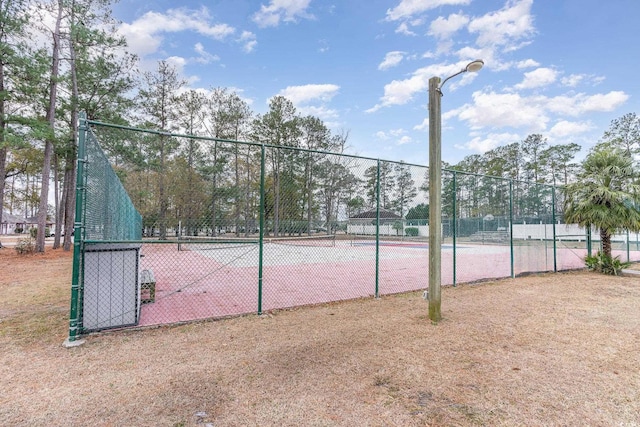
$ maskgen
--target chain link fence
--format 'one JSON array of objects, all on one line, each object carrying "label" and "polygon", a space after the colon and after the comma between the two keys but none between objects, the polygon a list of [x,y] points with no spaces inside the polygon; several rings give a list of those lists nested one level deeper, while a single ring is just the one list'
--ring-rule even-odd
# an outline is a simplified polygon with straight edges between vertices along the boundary
[{"label": "chain link fence", "polygon": [[[79,152],[78,195],[70,340],[79,334],[102,329],[175,323],[229,316],[426,289],[428,285],[428,167],[301,148],[188,136],[82,121]],[[560,192],[553,186],[444,169],[442,204],[442,285],[516,276],[528,273],[583,268],[585,257],[598,235],[562,222]],[[638,235],[613,236],[615,254],[630,260],[640,260]]]}]

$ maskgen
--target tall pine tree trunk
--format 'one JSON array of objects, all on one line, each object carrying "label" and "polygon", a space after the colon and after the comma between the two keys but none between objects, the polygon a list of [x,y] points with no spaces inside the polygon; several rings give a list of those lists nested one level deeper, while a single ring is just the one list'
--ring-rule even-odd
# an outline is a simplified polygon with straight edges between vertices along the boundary
[{"label": "tall pine tree trunk", "polygon": [[280,149],[276,148],[276,160],[273,174],[274,176],[274,203],[273,214],[274,222],[273,220],[274,237],[279,237],[280,221]]},{"label": "tall pine tree trunk", "polygon": [[47,137],[45,143],[44,158],[42,172],[42,181],[37,219],[37,223],[36,252],[45,252],[45,233],[47,217],[49,190],[49,185],[51,169],[51,162],[53,150],[53,139],[55,123],[55,108],[57,93],[57,83],[59,71],[59,56],[60,28],[62,19],[63,1],[58,0],[58,13],[53,38],[52,67],[51,72],[49,96],[49,103],[46,118],[50,126],[51,135]]},{"label": "tall pine tree trunk", "polygon": [[[4,98],[0,96],[0,170],[0,224],[2,224],[2,220],[4,203],[4,195],[6,174],[6,170],[7,148],[4,146],[6,126],[4,118],[5,112],[5,105]],[[4,84],[4,66],[0,61],[0,93],[4,93],[5,89]],[[0,229],[0,234],[2,233]]]},{"label": "tall pine tree trunk", "polygon": [[55,203],[54,203],[56,215],[55,218],[55,234],[54,238],[53,249],[59,248],[60,244],[60,231],[62,228],[62,219],[63,215],[62,208],[62,203],[60,202],[58,177],[59,173],[59,157],[54,152],[54,191]]},{"label": "tall pine tree trunk", "polygon": [[[239,144],[236,143],[234,146],[234,157],[235,173],[234,196],[234,220],[235,234],[237,238],[240,234],[240,194],[239,190],[240,186],[239,156]],[[238,140],[238,132],[236,127],[235,139]]]},{"label": "tall pine tree trunk", "polygon": [[307,202],[307,213],[306,217],[307,225],[307,234],[311,236],[312,224],[312,185],[313,175],[312,166],[311,153],[307,153],[307,160],[305,170],[305,190]]},{"label": "tall pine tree trunk", "polygon": [[[4,148],[0,148],[0,224],[2,224],[2,220],[4,203],[4,196],[6,173],[6,165],[7,151],[6,147],[2,147]],[[1,110],[3,106],[0,102],[0,142],[4,140],[4,131],[5,131],[3,118],[5,113]],[[2,232],[0,229],[0,235]],[[2,246],[0,242],[0,247]]]},{"label": "tall pine tree trunk", "polygon": [[66,251],[71,251],[72,235],[74,227],[75,206],[76,178],[77,165],[76,165],[78,128],[78,112],[76,107],[72,114],[72,127],[73,141],[72,146],[67,155],[64,180],[64,195],[63,199],[64,211],[63,217],[64,219],[64,236],[63,249]]},{"label": "tall pine tree trunk", "polygon": [[[254,226],[255,222],[255,215],[252,215],[253,195],[250,184],[251,182],[251,157],[250,159],[251,146],[247,145],[247,150],[245,163],[247,172],[246,176],[244,198],[244,209],[245,207],[244,216],[244,221],[245,229],[244,236],[247,237],[250,232],[250,227],[251,225],[251,233],[253,233]],[[252,220],[250,225],[249,221],[250,216]]]},{"label": "tall pine tree trunk", "polygon": [[160,161],[158,179],[159,214],[159,240],[167,240],[167,221],[166,221],[168,206],[168,201],[166,200],[165,189],[165,148],[166,140],[164,135],[161,135]]},{"label": "tall pine tree trunk", "polygon": [[[72,36],[69,43],[71,86],[72,92],[71,131],[71,146],[67,153],[65,161],[64,192],[62,214],[64,225],[64,238],[63,249],[70,252],[72,241],[72,233],[74,228],[75,212],[76,167],[77,153],[78,129],[79,112],[78,109],[78,86],[75,44],[75,40]],[[75,24],[75,13],[72,17],[72,24]]]}]

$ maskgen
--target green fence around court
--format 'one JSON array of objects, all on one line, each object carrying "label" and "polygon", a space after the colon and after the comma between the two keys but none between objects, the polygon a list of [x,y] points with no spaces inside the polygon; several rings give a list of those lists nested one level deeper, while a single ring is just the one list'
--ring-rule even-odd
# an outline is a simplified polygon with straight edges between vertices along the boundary
[{"label": "green fence around court", "polygon": [[[253,313],[319,303],[421,290],[428,287],[428,167],[343,154],[341,146],[318,146],[329,151],[192,136],[125,127],[82,119],[80,124],[71,313],[69,340],[91,331],[132,326],[157,325]],[[446,285],[515,276],[527,273],[582,268],[592,240],[597,241],[598,235],[562,221],[562,192],[553,186],[480,175],[445,169],[442,176],[442,283]],[[628,260],[640,260],[639,235],[626,233],[614,236],[614,254]]]}]

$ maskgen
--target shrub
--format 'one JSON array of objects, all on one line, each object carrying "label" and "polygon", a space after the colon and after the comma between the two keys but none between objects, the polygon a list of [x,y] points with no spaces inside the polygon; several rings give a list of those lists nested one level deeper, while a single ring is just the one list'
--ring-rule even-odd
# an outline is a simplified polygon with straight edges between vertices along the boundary
[{"label": "shrub", "polygon": [[14,232],[17,234],[21,234],[24,231],[23,228],[15,228]]},{"label": "shrub", "polygon": [[392,229],[396,231],[396,235],[402,235],[402,233],[401,232],[404,226],[403,222],[401,221],[395,221],[392,225]]},{"label": "shrub", "polygon": [[34,253],[35,251],[35,244],[32,238],[23,238],[18,241],[15,247],[16,252],[21,255],[25,255]]},{"label": "shrub", "polygon": [[[37,227],[33,227],[29,229],[29,232],[32,238],[36,238],[37,236],[37,231],[38,231]],[[46,227],[45,230],[45,237],[51,237],[51,232],[49,227]]]},{"label": "shrub", "polygon": [[585,258],[585,265],[590,270],[609,275],[619,275],[622,270],[628,267],[631,263],[621,261],[619,256],[613,258],[598,251],[595,255],[587,256]]},{"label": "shrub", "polygon": [[408,227],[406,228],[405,229],[405,235],[414,237],[419,235],[419,229],[416,227]]}]

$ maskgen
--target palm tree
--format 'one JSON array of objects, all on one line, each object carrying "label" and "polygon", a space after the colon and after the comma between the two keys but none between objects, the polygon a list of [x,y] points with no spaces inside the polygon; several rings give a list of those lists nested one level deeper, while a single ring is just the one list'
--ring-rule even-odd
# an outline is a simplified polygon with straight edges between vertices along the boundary
[{"label": "palm tree", "polygon": [[577,181],[565,187],[565,197],[564,214],[566,223],[576,223],[585,227],[595,226],[599,229],[603,255],[611,260],[611,237],[614,232],[621,230],[640,231],[640,185],[638,185],[638,173],[633,170],[633,159],[620,150],[601,146],[595,148],[588,156],[582,164],[583,170],[578,174]]}]

